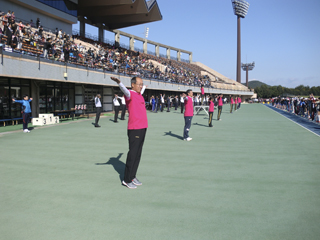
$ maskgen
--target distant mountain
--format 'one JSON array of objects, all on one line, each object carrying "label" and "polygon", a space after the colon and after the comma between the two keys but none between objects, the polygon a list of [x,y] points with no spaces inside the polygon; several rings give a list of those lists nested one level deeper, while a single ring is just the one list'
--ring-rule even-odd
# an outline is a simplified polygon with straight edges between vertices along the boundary
[{"label": "distant mountain", "polygon": [[[270,86],[260,81],[256,80],[253,80],[248,82],[248,87],[253,89],[257,87],[259,87],[263,85],[265,85]],[[246,85],[244,82],[243,85]]]}]

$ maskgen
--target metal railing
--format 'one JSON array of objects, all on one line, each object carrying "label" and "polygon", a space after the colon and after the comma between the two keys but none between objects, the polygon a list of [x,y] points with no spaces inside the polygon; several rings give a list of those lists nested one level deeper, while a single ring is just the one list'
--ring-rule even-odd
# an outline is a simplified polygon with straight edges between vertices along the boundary
[{"label": "metal railing", "polygon": [[[103,72],[105,77],[105,73],[110,73],[125,76],[131,77],[135,76],[122,65],[115,69],[111,68],[101,67],[93,67],[89,64],[79,66],[72,62],[68,63],[60,62],[52,60],[44,59],[42,55],[34,56],[35,55],[22,54],[18,52],[13,51],[12,53],[4,54],[7,53],[0,48],[1,58],[1,64],[4,65],[4,61],[3,55],[9,55],[13,57],[16,57],[20,59],[26,58],[30,58],[35,60],[39,62],[38,68],[40,71],[41,63],[44,62],[48,62],[54,64],[61,65],[65,66],[67,73],[68,66],[72,67],[81,68],[87,69],[86,74],[89,75],[89,70],[94,71]],[[146,80],[155,81],[164,83],[175,84],[183,86],[187,86],[200,87],[201,83],[191,80],[191,83],[177,82],[176,80],[169,77],[159,76],[142,69],[140,77]],[[238,92],[236,93],[245,92],[249,92],[245,90],[236,90],[228,88],[206,86],[205,89],[216,89],[220,90]]]}]

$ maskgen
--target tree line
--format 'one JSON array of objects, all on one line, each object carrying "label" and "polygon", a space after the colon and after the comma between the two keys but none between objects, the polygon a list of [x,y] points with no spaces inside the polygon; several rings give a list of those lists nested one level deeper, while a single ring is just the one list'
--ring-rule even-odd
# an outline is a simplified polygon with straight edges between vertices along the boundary
[{"label": "tree line", "polygon": [[302,85],[300,85],[295,88],[287,88],[280,85],[278,86],[274,86],[262,85],[259,87],[255,87],[254,91],[257,95],[258,98],[266,98],[282,96],[309,96],[312,92],[315,97],[319,97],[320,95],[320,86],[314,87],[316,86],[311,87]]}]

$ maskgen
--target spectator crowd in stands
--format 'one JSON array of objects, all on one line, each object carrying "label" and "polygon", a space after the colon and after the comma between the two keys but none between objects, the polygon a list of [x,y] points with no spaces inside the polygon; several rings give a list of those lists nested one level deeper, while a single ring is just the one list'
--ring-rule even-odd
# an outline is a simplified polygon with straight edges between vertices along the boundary
[{"label": "spectator crowd in stands", "polygon": [[57,27],[54,31],[45,31],[38,17],[35,25],[32,20],[29,22],[18,21],[14,13],[9,10],[6,14],[0,11],[0,30],[1,42],[5,51],[13,51],[37,56],[56,61],[74,64],[105,71],[109,71],[132,76],[138,76],[142,78],[150,78],[173,83],[180,83],[186,85],[211,87],[209,75],[201,75],[199,67],[181,61],[177,61],[129,50],[118,46],[96,41],[77,35],[70,36]]}]

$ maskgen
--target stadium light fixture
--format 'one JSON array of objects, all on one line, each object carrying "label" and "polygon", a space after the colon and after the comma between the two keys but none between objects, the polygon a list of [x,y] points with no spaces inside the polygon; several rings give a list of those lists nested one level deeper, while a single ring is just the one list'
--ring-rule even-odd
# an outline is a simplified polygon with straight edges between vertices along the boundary
[{"label": "stadium light fixture", "polygon": [[234,14],[241,17],[241,18],[245,18],[246,15],[248,11],[249,5],[249,3],[243,0],[232,0],[232,5],[234,10]]},{"label": "stadium light fixture", "polygon": [[255,66],[255,62],[252,63],[247,63],[243,64],[242,62],[241,66],[244,71],[246,71],[246,85],[248,88],[248,71],[254,70],[253,69]]},{"label": "stadium light fixture", "polygon": [[237,58],[236,77],[236,81],[240,83],[241,83],[241,35],[240,18],[245,18],[246,15],[248,11],[249,5],[249,3],[243,0],[231,0],[234,12],[234,13],[237,17]]}]

